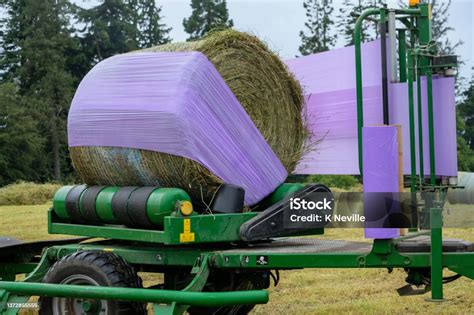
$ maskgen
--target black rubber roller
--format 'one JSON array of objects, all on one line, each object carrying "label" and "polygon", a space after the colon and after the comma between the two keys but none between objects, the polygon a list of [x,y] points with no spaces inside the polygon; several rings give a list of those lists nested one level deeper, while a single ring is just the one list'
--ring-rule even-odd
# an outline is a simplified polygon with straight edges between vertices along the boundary
[{"label": "black rubber roller", "polygon": [[121,188],[115,193],[112,199],[112,211],[114,215],[118,222],[122,224],[131,226],[133,224],[128,214],[128,203],[130,196],[135,190],[140,188],[135,186],[126,186]]},{"label": "black rubber roller", "polygon": [[157,187],[141,187],[141,188],[134,190],[130,196],[128,203],[128,215],[132,222],[132,225],[147,228],[153,228],[154,226],[149,219],[147,213],[147,205],[148,199],[151,194]]},{"label": "black rubber roller", "polygon": [[66,197],[66,210],[69,216],[73,222],[83,223],[84,221],[82,218],[80,211],[80,198],[83,193],[87,188],[85,185],[79,185],[81,186],[76,186],[71,189],[68,193]]},{"label": "black rubber roller", "polygon": [[96,211],[96,200],[98,195],[106,186],[89,186],[85,191],[82,196],[81,201],[81,213],[84,220],[89,223],[102,223]]}]

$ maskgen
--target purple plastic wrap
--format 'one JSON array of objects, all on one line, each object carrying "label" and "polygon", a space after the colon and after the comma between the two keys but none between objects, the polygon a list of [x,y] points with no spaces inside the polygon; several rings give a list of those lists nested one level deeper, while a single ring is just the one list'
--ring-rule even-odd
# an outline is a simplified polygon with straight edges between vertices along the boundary
[{"label": "purple plastic wrap", "polygon": [[[303,157],[295,170],[296,174],[359,174],[357,140],[357,107],[356,103],[354,46],[288,60],[287,64],[305,90],[306,103],[309,129],[313,135],[313,141],[319,141],[318,145]],[[456,131],[454,85],[454,78],[434,78],[433,87],[436,163],[436,174],[444,176],[457,176]],[[362,44],[363,91],[364,109],[364,126],[381,125],[383,121],[381,71],[380,41]],[[410,152],[407,83],[389,83],[390,124],[402,124],[404,171],[405,175],[410,173]],[[429,174],[429,164],[426,109],[426,82],[424,82],[422,92],[424,130],[424,158],[425,174]],[[414,88],[416,106],[416,87],[415,90]]]},{"label": "purple plastic wrap", "polygon": [[393,238],[399,236],[399,229],[395,228],[371,228],[371,226],[382,226],[384,221],[387,219],[386,213],[373,213],[379,210],[371,203],[366,199],[371,198],[384,197],[379,195],[369,193],[395,193],[399,191],[398,172],[398,151],[397,128],[390,126],[377,126],[375,127],[364,127],[362,131],[363,149],[363,185],[364,193],[368,193],[364,197],[365,214],[366,218],[378,218],[378,220],[368,220],[365,225],[365,237],[370,238],[382,239]]},{"label": "purple plastic wrap", "polygon": [[287,176],[286,170],[215,68],[204,54],[197,52],[138,52],[119,55],[105,60],[94,67],[82,81],[74,97],[68,119],[68,139],[70,147],[87,146],[133,148],[167,153],[191,159],[201,164],[224,182],[242,186],[245,190],[245,202],[249,205],[255,204],[274,190]]},{"label": "purple plastic wrap", "polygon": [[[435,162],[436,174],[444,176],[457,176],[458,172],[457,165],[457,146],[456,123],[455,90],[455,80],[453,77],[445,78],[439,78],[433,77],[433,106],[435,145]],[[389,91],[390,104],[393,104],[390,109],[391,124],[402,124],[403,152],[403,156],[404,174],[410,174],[410,162],[408,110],[408,91],[407,84],[403,83],[391,84]],[[424,171],[425,175],[429,175],[430,171],[429,146],[428,134],[427,101],[426,78],[423,77],[421,81],[423,129],[423,143]],[[418,140],[418,114],[415,110],[415,131],[416,139]],[[419,146],[417,141],[416,147],[417,163],[417,172],[419,172],[419,163],[418,152]],[[414,102],[416,107],[417,101],[416,84],[414,84]]]}]

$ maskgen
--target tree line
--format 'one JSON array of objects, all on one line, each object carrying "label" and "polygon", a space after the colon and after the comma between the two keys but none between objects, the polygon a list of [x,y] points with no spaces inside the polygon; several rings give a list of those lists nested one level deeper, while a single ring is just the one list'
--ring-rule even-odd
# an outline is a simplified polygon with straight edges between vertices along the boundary
[{"label": "tree line", "polygon": [[[67,114],[74,92],[83,76],[99,61],[117,54],[171,42],[170,29],[163,21],[162,7],[154,0],[104,0],[98,5],[85,10],[69,0],[0,0],[0,186],[19,180],[42,182],[51,181],[74,181],[74,175],[68,155],[66,128]],[[335,46],[340,35],[345,45],[353,44],[352,36],[355,19],[349,12],[359,12],[369,7],[380,4],[380,0],[345,1],[336,13],[332,0],[303,0],[302,4],[306,12],[306,24],[300,34],[301,44],[299,51],[303,55],[329,50]],[[191,15],[183,20],[183,26],[189,40],[196,40],[204,36],[212,29],[233,27],[233,20],[229,17],[226,0],[190,0]],[[460,104],[458,108],[458,125],[459,133],[458,144],[460,169],[474,171],[474,126],[474,109],[473,85],[471,81],[468,89],[460,92]],[[436,36],[442,41],[447,51],[453,52],[460,43],[450,44],[448,34],[452,29],[443,25],[450,4],[435,5],[434,20]],[[365,33],[364,42],[379,36],[373,23],[364,24]]]}]

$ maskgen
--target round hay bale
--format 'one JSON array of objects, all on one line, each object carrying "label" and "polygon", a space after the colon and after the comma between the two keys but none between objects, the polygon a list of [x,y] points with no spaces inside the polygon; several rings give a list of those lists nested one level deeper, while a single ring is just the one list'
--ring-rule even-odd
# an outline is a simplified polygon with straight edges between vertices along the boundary
[{"label": "round hay bale", "polygon": [[456,189],[448,190],[448,199],[449,203],[454,204],[474,204],[474,173],[464,172],[458,172],[458,186],[462,186],[465,188],[460,189]]},{"label": "round hay bale", "polygon": [[[303,152],[307,133],[302,115],[303,97],[300,85],[289,72],[285,64],[258,39],[254,36],[232,30],[226,30],[212,33],[203,39],[193,42],[169,44],[148,49],[148,51],[198,51],[206,55],[216,68],[289,173],[293,171]],[[128,148],[104,147],[70,147],[70,153],[73,165],[82,180],[90,185],[154,185],[178,187],[185,189],[197,201],[202,200],[207,202],[221,183],[221,180],[209,172],[205,167],[189,159],[164,153]]]}]

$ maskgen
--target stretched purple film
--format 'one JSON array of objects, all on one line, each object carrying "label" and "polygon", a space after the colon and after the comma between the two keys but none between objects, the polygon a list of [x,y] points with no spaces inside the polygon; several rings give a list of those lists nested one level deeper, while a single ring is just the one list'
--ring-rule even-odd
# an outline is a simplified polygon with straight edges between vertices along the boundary
[{"label": "stretched purple film", "polygon": [[118,55],[103,61],[93,68],[82,81],[74,97],[68,119],[69,147],[86,146],[123,147],[162,152],[188,158],[199,163],[225,182],[241,186],[246,190],[245,200],[248,205],[254,204],[270,193],[285,180],[287,173],[283,166],[243,108],[210,61],[202,53],[196,52],[141,52]]},{"label": "stretched purple film", "polygon": [[[298,58],[286,61],[288,66],[302,85],[305,91],[309,128],[315,140],[321,140],[314,150],[304,156],[297,167],[295,174],[359,174],[357,140],[357,117],[354,46],[344,48]],[[436,175],[447,176],[457,176],[456,132],[454,78],[435,78],[433,82],[433,96],[436,166]],[[362,45],[362,52],[364,119],[364,126],[379,125],[383,123],[380,40]],[[402,124],[404,173],[410,174],[410,152],[408,106],[408,83],[389,83],[390,124]],[[422,99],[424,138],[423,142],[425,174],[429,174],[427,103],[426,81],[422,78]],[[415,88],[415,107],[416,105],[416,86]],[[415,130],[419,130],[416,123]]]},{"label": "stretched purple film", "polygon": [[[364,193],[391,193],[398,192],[399,188],[398,177],[398,150],[397,131],[396,127],[388,126],[379,126],[375,127],[364,127],[362,132],[363,146],[363,185]],[[368,199],[383,198],[383,195],[371,194],[365,194],[364,199],[365,215],[367,219],[365,233],[365,237],[370,238],[384,239],[397,237],[399,234],[399,229],[395,228],[372,228],[383,226],[383,224],[388,218],[388,213],[380,213],[380,208],[374,207],[375,200]]]}]

